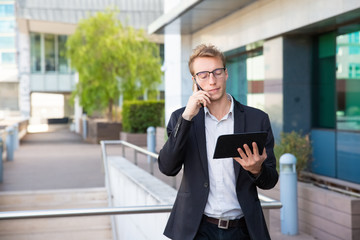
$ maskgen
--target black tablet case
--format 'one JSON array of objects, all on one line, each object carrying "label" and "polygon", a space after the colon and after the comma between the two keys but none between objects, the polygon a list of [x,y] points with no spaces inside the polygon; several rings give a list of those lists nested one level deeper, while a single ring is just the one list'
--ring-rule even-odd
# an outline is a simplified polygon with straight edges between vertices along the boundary
[{"label": "black tablet case", "polygon": [[251,132],[247,133],[240,133],[234,134],[222,135],[218,137],[215,149],[213,159],[223,158],[236,157],[241,157],[236,149],[240,147],[245,153],[243,146],[246,143],[253,152],[252,146],[252,142],[256,142],[259,150],[260,156],[262,153],[266,142],[267,136],[267,132]]}]

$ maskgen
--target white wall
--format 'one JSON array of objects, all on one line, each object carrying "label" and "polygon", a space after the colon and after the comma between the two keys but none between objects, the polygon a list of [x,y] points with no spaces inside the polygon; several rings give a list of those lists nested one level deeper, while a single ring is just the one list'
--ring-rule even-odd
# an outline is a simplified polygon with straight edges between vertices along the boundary
[{"label": "white wall", "polygon": [[[173,204],[176,196],[176,190],[170,187],[170,186],[141,169],[122,157],[109,157],[108,162],[110,178],[110,184],[113,195],[113,206],[117,207],[134,206],[159,205],[164,205]],[[119,240],[127,240],[140,239],[144,240],[163,239],[167,239],[163,234],[169,215],[169,213],[156,213],[152,214],[116,215],[117,236]]]},{"label": "white wall", "polygon": [[[178,19],[169,26],[170,30],[164,37],[165,49],[165,55],[164,68],[165,72],[164,76],[165,82],[165,122],[167,124],[172,112],[177,109],[186,105],[188,99],[192,93],[192,78],[188,68],[188,59],[191,52],[191,36],[187,35],[180,35],[180,19]],[[168,27],[166,27],[164,32],[168,32]]]},{"label": "white wall", "polygon": [[200,43],[213,43],[224,51],[233,49],[261,40],[272,38],[295,29],[309,25],[352,10],[360,7],[360,1],[356,0],[290,0],[260,0],[212,24],[193,34],[192,39],[192,46],[196,46]]},{"label": "white wall", "polygon": [[19,105],[22,116],[30,117],[30,76],[29,78],[30,70],[30,37],[28,33],[19,31],[18,36],[18,49],[19,53],[18,57],[19,69]]}]

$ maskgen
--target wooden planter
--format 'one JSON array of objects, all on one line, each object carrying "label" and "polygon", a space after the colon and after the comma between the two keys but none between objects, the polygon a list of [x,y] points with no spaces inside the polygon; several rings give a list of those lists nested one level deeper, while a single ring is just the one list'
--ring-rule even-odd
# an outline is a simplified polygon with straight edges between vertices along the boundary
[{"label": "wooden planter", "polygon": [[[298,182],[298,216],[299,230],[312,236],[318,239],[335,239],[352,240],[359,239],[360,233],[360,199],[355,197],[348,196],[340,193],[321,188],[309,183]],[[260,193],[275,199],[280,200],[280,185],[279,182],[273,190],[259,190]],[[270,214],[280,220],[280,210],[272,210]]]},{"label": "wooden planter", "polygon": [[165,143],[166,141],[166,128],[162,127],[156,127],[156,152],[159,152]]},{"label": "wooden planter", "polygon": [[102,140],[119,140],[119,135],[121,131],[123,125],[119,122],[107,122],[106,120],[102,119],[88,119],[88,133],[87,138],[86,140],[92,143],[98,143]]},{"label": "wooden planter", "polygon": [[120,139],[122,140],[141,147],[146,147],[147,145],[147,134],[145,133],[135,133],[121,132],[120,135]]}]

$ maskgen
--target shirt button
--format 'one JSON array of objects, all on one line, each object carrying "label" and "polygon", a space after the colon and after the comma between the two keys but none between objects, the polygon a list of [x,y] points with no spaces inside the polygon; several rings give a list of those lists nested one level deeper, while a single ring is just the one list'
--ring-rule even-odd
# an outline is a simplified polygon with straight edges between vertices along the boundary
[{"label": "shirt button", "polygon": [[204,184],[205,189],[206,188],[208,187],[208,183],[206,181]]}]

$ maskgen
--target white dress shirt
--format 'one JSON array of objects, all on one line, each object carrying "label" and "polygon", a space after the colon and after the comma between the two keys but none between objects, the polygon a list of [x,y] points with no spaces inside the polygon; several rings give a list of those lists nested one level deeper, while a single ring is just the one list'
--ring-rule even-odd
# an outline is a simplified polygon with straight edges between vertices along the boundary
[{"label": "white dress shirt", "polygon": [[214,159],[213,158],[215,147],[218,136],[225,134],[234,134],[234,122],[233,111],[234,105],[232,97],[228,93],[228,99],[232,102],[228,113],[219,121],[209,112],[208,108],[204,107],[205,115],[205,121],[206,143],[210,184],[210,190],[208,200],[205,209],[204,214],[210,217],[226,219],[237,219],[242,217],[243,213],[237,198],[235,184],[235,173],[232,158]]}]

